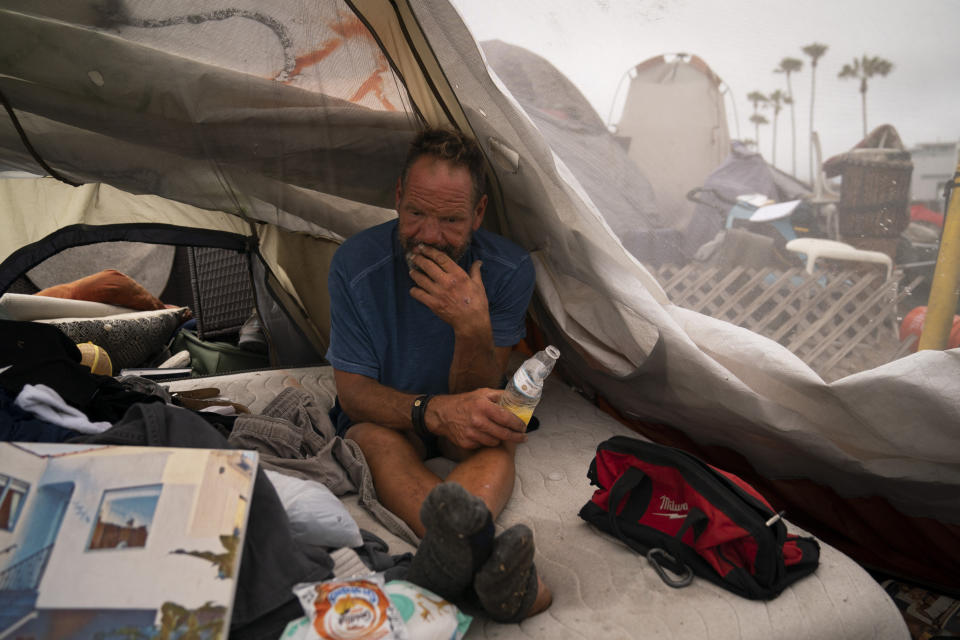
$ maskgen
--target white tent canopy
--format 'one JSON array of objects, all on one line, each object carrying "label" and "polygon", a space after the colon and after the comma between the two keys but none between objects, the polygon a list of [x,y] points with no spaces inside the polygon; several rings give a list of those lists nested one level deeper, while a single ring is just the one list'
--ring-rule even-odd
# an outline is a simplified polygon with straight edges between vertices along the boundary
[{"label": "white tent canopy", "polygon": [[685,196],[690,190],[701,185],[707,177],[726,157],[731,146],[724,100],[725,85],[699,56],[686,54],[656,56],[638,64],[628,72],[629,79],[621,113],[615,125],[616,132],[629,141],[628,154],[654,185],[657,198],[675,228],[682,229],[688,226],[694,206]]}]

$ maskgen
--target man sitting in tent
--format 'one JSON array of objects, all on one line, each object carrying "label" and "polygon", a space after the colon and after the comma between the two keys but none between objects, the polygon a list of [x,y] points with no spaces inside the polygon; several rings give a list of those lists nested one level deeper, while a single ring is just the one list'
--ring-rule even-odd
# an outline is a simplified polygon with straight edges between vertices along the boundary
[{"label": "man sitting in tent", "polygon": [[[520,524],[493,540],[493,521],[511,496],[515,479],[514,449],[526,439],[524,422],[497,404],[511,348],[524,337],[526,312],[536,276],[528,253],[511,242],[481,228],[487,202],[483,155],[475,141],[453,131],[427,130],[415,138],[395,191],[398,218],[350,237],[336,252],[330,269],[331,333],[327,358],[334,369],[339,398],[330,413],[339,435],[356,440],[367,459],[379,500],[423,539],[408,578],[452,600],[472,584],[487,612],[497,620],[518,620],[547,608],[552,598],[532,567],[533,544],[529,529]],[[459,462],[443,483],[422,461],[439,454]]]}]

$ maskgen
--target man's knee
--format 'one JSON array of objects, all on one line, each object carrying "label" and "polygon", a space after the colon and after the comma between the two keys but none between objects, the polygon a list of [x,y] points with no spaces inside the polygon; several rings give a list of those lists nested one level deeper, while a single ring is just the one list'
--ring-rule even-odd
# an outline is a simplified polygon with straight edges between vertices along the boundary
[{"label": "man's knee", "polygon": [[422,442],[413,442],[414,438],[409,438],[406,433],[371,423],[360,423],[351,426],[345,433],[346,438],[354,440],[360,447],[364,454],[368,458],[380,455],[396,456],[408,452],[422,459],[425,453],[425,448]]},{"label": "man's knee", "polygon": [[462,448],[449,441],[442,437],[438,442],[440,453],[445,457],[456,462],[462,462],[474,456],[479,452],[484,451],[486,456],[502,459],[503,461],[512,463],[516,446],[514,443],[502,442],[498,445],[493,447],[480,447],[476,449],[468,449]]}]

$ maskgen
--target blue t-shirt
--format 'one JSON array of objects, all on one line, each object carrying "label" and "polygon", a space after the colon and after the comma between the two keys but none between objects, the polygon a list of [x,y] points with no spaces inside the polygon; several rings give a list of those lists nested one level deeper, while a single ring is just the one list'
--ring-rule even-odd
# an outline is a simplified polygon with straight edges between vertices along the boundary
[{"label": "blue t-shirt", "polygon": [[[409,291],[415,286],[397,237],[397,223],[395,219],[352,236],[338,249],[332,260],[328,283],[331,305],[331,335],[326,358],[334,368],[369,377],[402,392],[440,394],[448,392],[448,377],[454,349],[454,330],[424,305],[411,297]],[[535,282],[534,268],[528,252],[501,236],[479,229],[473,235],[471,244],[458,264],[468,272],[474,260],[482,260],[481,275],[487,296],[495,346],[513,346],[525,336],[525,315]]]}]

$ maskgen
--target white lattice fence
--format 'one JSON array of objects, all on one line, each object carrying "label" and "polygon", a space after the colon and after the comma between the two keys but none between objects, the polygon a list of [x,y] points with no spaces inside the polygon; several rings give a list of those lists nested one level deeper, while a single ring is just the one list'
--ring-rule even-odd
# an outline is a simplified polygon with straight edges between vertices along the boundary
[{"label": "white lattice fence", "polygon": [[728,271],[696,264],[681,266],[667,265],[651,270],[675,304],[727,321],[773,339],[785,346],[827,380],[881,364],[901,355],[904,349],[898,341],[897,304],[907,291],[898,287],[902,274],[898,271],[890,281],[878,270],[837,270],[817,272],[811,276],[801,269],[786,270],[734,268]]}]

